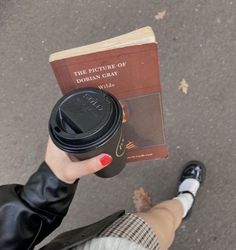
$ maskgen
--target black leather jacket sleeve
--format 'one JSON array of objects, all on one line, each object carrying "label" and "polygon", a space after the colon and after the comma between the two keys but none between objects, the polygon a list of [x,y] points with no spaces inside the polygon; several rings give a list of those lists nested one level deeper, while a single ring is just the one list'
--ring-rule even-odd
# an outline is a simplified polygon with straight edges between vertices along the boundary
[{"label": "black leather jacket sleeve", "polygon": [[61,181],[55,176],[45,162],[43,162],[37,171],[32,175],[24,186],[15,184],[0,186],[0,249],[5,250],[30,250],[52,232],[56,228],[59,226],[63,218],[67,212],[74,195],[78,182],[78,181],[73,184],[68,184]]}]

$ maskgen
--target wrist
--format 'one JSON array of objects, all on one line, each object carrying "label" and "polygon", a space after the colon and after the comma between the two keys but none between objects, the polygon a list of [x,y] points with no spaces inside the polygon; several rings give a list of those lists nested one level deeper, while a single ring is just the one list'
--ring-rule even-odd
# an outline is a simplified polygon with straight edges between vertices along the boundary
[{"label": "wrist", "polygon": [[45,163],[46,163],[48,167],[57,178],[58,179],[63,182],[67,184],[74,184],[78,179],[79,178],[75,179],[77,178],[71,178],[71,175],[69,179],[68,176],[68,175],[69,174],[65,173],[69,171],[64,169],[66,168],[58,166],[53,162],[51,162],[47,159],[45,159]]}]

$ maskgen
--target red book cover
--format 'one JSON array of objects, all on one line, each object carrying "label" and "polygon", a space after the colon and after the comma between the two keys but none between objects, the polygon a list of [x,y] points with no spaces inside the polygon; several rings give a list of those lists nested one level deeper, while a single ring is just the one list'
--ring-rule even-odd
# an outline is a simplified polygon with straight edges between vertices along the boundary
[{"label": "red book cover", "polygon": [[84,55],[74,56],[52,61],[50,62],[59,85],[63,94],[75,89],[85,87],[96,87],[108,91],[118,98],[122,106],[124,115],[123,124],[124,132],[126,140],[126,146],[128,162],[166,158],[168,155],[168,148],[165,141],[162,105],[160,79],[159,69],[158,50],[156,42],[147,44],[130,46],[126,47],[107,50]]}]

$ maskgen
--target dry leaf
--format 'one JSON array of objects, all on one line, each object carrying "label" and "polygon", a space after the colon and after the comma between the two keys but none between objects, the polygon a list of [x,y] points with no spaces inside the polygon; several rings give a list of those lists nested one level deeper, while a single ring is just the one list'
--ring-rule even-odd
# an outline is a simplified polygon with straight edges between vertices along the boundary
[{"label": "dry leaf", "polygon": [[165,10],[160,12],[159,12],[155,15],[155,19],[158,20],[163,20],[165,16],[167,11]]},{"label": "dry leaf", "polygon": [[189,86],[185,79],[184,78],[180,81],[179,88],[178,89],[182,91],[184,94],[188,94],[188,90]]},{"label": "dry leaf", "polygon": [[138,189],[134,190],[133,197],[133,203],[135,207],[136,212],[142,212],[146,211],[146,210],[151,208],[151,200],[150,196],[147,191],[146,193],[142,187],[141,187]]}]

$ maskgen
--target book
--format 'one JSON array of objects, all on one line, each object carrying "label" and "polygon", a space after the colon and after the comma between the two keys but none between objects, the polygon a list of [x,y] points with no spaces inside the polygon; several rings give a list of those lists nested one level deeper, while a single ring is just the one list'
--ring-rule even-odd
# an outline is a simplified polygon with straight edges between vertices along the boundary
[{"label": "book", "polygon": [[168,154],[168,148],[165,139],[162,102],[160,80],[158,52],[158,48],[154,32],[151,27],[145,27],[110,39],[76,48],[66,50],[54,53],[50,55],[49,60],[62,93],[65,94],[77,88],[88,87],[96,87],[107,91],[116,96],[119,100],[123,109],[123,127],[126,143],[127,158],[129,162],[167,158]]}]

